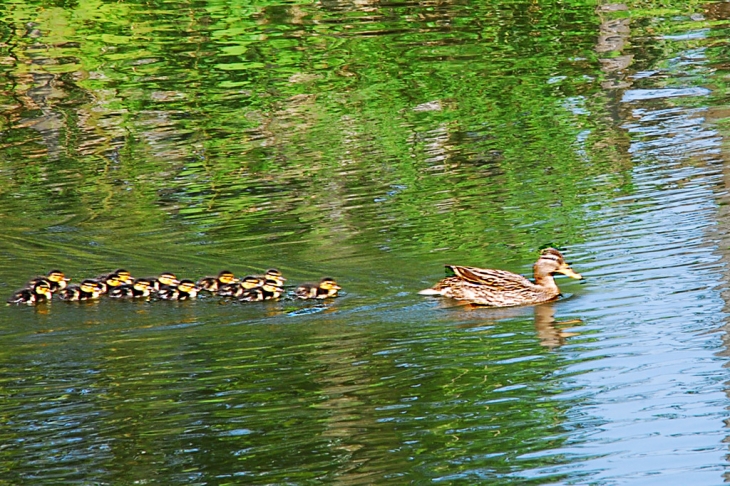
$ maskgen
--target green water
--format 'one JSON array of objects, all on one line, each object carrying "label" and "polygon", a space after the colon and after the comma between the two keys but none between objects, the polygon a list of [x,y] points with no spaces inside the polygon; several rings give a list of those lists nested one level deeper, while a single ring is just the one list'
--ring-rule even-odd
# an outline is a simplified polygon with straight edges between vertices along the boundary
[{"label": "green water", "polygon": [[[277,266],[292,284],[331,275],[344,287],[342,297],[317,305],[289,300],[242,305],[205,297],[193,302],[101,302],[0,308],[0,485],[33,484],[657,484],[718,484],[726,471],[727,365],[724,341],[727,248],[725,142],[727,131],[727,3],[685,2],[334,2],[173,1],[7,2],[0,5],[0,290],[9,295],[31,276],[59,267],[76,281],[124,266],[140,277],[171,270],[184,279],[214,274],[226,267],[241,276]],[[442,276],[444,263],[495,267],[528,274],[540,247],[560,246],[586,283],[558,279],[565,298],[549,305],[503,310],[463,308],[416,294]]]}]

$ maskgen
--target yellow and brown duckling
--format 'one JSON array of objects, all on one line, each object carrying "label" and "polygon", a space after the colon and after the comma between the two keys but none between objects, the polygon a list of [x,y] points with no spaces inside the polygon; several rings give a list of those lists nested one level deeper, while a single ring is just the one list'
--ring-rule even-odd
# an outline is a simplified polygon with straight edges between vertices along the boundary
[{"label": "yellow and brown duckling", "polygon": [[26,284],[26,288],[30,288],[36,283],[41,280],[45,280],[49,285],[49,287],[52,293],[57,292],[66,288],[68,284],[69,278],[65,277],[64,273],[59,270],[50,270],[46,276],[42,276],[36,277],[32,279]]},{"label": "yellow and brown duckling", "polygon": [[187,300],[196,298],[199,290],[195,282],[191,280],[184,279],[179,281],[178,286],[166,286],[161,288],[157,293],[157,297],[164,300]]},{"label": "yellow and brown duckling", "polygon": [[149,279],[142,278],[135,280],[133,284],[127,284],[114,288],[109,291],[109,298],[125,299],[144,298],[150,296],[153,290],[152,283]]},{"label": "yellow and brown duckling", "polygon": [[66,301],[75,301],[94,300],[100,298],[104,291],[104,285],[95,279],[85,279],[78,285],[71,285],[59,292],[59,299]]},{"label": "yellow and brown duckling", "polygon": [[441,280],[431,288],[420,291],[421,295],[442,296],[477,305],[501,307],[536,304],[553,300],[559,297],[560,291],[552,275],[559,273],[575,279],[583,279],[581,275],[573,271],[559,251],[553,248],[548,248],[543,250],[533,267],[534,282],[522,276],[508,271],[452,265],[445,265],[454,275]]},{"label": "yellow and brown duckling", "polygon": [[174,274],[169,272],[163,272],[159,276],[147,279],[151,282],[151,286],[154,291],[157,292],[168,287],[176,287],[180,282]]},{"label": "yellow and brown duckling", "polygon": [[217,292],[217,295],[225,297],[239,297],[248,290],[264,286],[266,279],[257,276],[249,275],[237,282],[228,284],[222,285]]},{"label": "yellow and brown duckling", "polygon": [[283,293],[283,288],[280,286],[278,281],[271,279],[266,279],[263,284],[263,285],[252,288],[246,290],[238,297],[239,301],[246,302],[253,302],[278,299]]},{"label": "yellow and brown duckling", "polygon": [[40,279],[28,287],[16,291],[7,301],[8,304],[20,304],[33,305],[51,300],[53,295],[49,284],[45,279]]},{"label": "yellow and brown duckling", "polygon": [[336,297],[341,287],[337,284],[335,280],[329,277],[326,277],[321,279],[319,283],[304,283],[298,286],[295,291],[295,296],[300,299],[323,299]]},{"label": "yellow and brown duckling", "polygon": [[126,277],[122,275],[115,273],[109,273],[111,274],[102,275],[94,279],[87,279],[87,280],[96,282],[98,284],[101,294],[106,294],[115,288],[121,287],[126,284]]},{"label": "yellow and brown duckling", "polygon": [[128,270],[122,269],[121,268],[116,270],[113,273],[118,279],[122,280],[124,284],[129,285],[133,284],[135,280],[132,276],[130,272]]},{"label": "yellow and brown duckling", "polygon": [[271,280],[275,282],[278,287],[283,287],[287,279],[283,277],[283,275],[278,269],[274,268],[270,268],[262,275],[257,277],[267,280],[265,279]]},{"label": "yellow and brown duckling", "polygon": [[198,280],[196,285],[202,290],[215,293],[223,286],[237,283],[239,281],[230,270],[224,270],[219,273],[217,277],[204,277]]}]

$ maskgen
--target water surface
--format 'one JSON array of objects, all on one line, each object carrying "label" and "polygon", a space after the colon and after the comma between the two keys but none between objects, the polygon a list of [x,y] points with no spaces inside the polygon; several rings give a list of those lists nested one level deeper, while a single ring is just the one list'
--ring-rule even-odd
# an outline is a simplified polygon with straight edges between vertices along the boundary
[{"label": "water surface", "polygon": [[[407,3],[210,2],[10,2],[0,7],[0,172],[2,291],[8,295],[33,275],[60,267],[76,281],[124,266],[140,277],[167,271],[195,278],[227,268],[242,276],[276,266],[293,284],[332,275],[345,287],[342,297],[323,303],[283,301],[240,305],[205,297],[193,302],[95,302],[0,308],[0,444],[0,484],[641,484],[718,484],[726,480],[728,381],[725,335],[727,264],[726,164],[728,11],[725,3],[647,2],[621,4],[493,2]],[[539,248],[559,246],[585,281],[559,280],[564,298],[541,306],[507,309],[470,308],[416,294],[443,276],[444,263],[497,267],[528,275]]]}]

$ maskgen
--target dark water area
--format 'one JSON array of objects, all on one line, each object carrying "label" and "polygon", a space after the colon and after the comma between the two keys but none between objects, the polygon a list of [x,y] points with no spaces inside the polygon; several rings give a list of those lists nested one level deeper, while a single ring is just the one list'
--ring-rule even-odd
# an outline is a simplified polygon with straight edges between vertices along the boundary
[{"label": "dark water area", "polygon": [[[239,276],[279,267],[290,286],[332,275],[344,287],[340,298],[314,303],[291,300],[241,304],[206,296],[190,302],[82,302],[0,307],[0,484],[558,484],[717,485],[726,481],[728,466],[728,216],[728,2],[551,2],[211,2],[7,2],[0,6],[0,289],[8,296],[31,276],[59,267],[76,282],[123,266],[139,277],[169,271],[191,279],[229,269]],[[444,263],[499,268],[529,275],[540,247],[558,246],[585,281],[557,278],[564,297],[548,304],[504,309],[469,307],[416,294],[442,277]]]}]

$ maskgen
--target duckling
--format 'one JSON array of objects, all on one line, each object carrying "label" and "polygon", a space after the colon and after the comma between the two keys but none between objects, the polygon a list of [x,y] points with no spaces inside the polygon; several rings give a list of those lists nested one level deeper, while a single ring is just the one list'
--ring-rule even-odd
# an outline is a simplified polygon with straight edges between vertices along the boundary
[{"label": "duckling", "polygon": [[49,283],[44,280],[39,280],[30,286],[16,291],[7,301],[8,304],[21,304],[34,305],[41,302],[50,301],[52,298],[52,294]]},{"label": "duckling", "polygon": [[118,278],[124,282],[124,284],[130,285],[134,283],[134,279],[129,271],[119,268],[121,269],[118,269],[113,272]]},{"label": "duckling", "polygon": [[276,300],[283,294],[283,288],[278,283],[278,282],[272,279],[266,279],[263,285],[261,286],[245,290],[239,298],[239,301],[246,302],[251,302],[269,300]]},{"label": "duckling", "polygon": [[152,289],[156,292],[168,287],[173,287],[178,286],[180,282],[174,274],[169,272],[164,272],[157,277],[147,278],[151,283]]},{"label": "duckling", "polygon": [[257,302],[265,300],[264,292],[262,287],[253,287],[255,288],[248,289],[242,292],[238,299],[239,301],[244,302]]},{"label": "duckling", "polygon": [[227,270],[224,270],[219,273],[217,277],[204,277],[197,281],[197,285],[202,290],[210,292],[217,292],[221,286],[233,284],[239,282],[241,279],[236,278],[233,273]]},{"label": "duckling", "polygon": [[103,275],[94,279],[89,279],[87,280],[95,282],[98,286],[101,294],[106,294],[115,288],[125,285],[125,279],[121,276],[116,273],[110,273],[112,274]]},{"label": "duckling", "polygon": [[295,291],[296,297],[300,299],[324,299],[332,297],[336,297],[338,292],[341,288],[336,282],[335,280],[329,277],[324,277],[318,284],[310,283],[304,283],[297,287]]},{"label": "duckling", "polygon": [[179,281],[178,286],[165,286],[158,291],[157,295],[160,299],[167,300],[187,300],[196,298],[199,289],[196,285],[194,281],[185,279]]},{"label": "duckling", "polygon": [[126,284],[112,289],[109,293],[109,298],[126,299],[148,297],[151,295],[152,289],[152,284],[149,279],[139,278],[132,284]]},{"label": "duckling", "polygon": [[49,285],[49,287],[52,293],[57,292],[66,288],[70,279],[65,277],[64,273],[59,270],[50,270],[46,276],[42,276],[36,277],[29,281],[26,285],[27,289],[31,287],[36,283],[41,280],[45,280]]},{"label": "duckling", "polygon": [[545,248],[533,266],[534,282],[522,276],[508,271],[451,265],[445,266],[454,274],[438,282],[432,287],[418,292],[423,295],[442,296],[462,301],[469,304],[502,307],[536,304],[556,299],[561,295],[553,276],[556,272],[578,280],[584,278],[571,268],[559,251],[553,248]]},{"label": "duckling", "polygon": [[273,280],[278,287],[283,287],[284,283],[287,279],[283,277],[282,273],[278,269],[274,268],[269,268],[260,278]]},{"label": "duckling", "polygon": [[71,301],[75,301],[94,300],[99,298],[103,293],[103,287],[101,283],[93,279],[87,279],[82,281],[79,285],[72,285],[61,291],[59,294],[60,300]]},{"label": "duckling", "polygon": [[240,297],[245,291],[263,286],[266,280],[264,278],[249,275],[237,282],[223,285],[218,289],[217,295],[227,297]]},{"label": "duckling", "polygon": [[286,280],[279,270],[275,268],[270,268],[262,275],[254,275],[263,280],[269,279],[274,281],[279,287],[283,287]]}]

